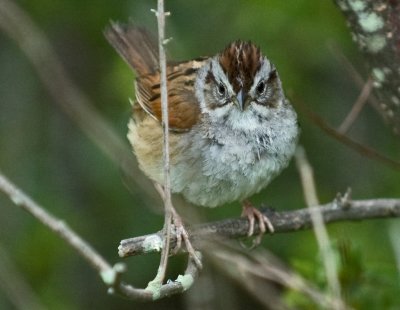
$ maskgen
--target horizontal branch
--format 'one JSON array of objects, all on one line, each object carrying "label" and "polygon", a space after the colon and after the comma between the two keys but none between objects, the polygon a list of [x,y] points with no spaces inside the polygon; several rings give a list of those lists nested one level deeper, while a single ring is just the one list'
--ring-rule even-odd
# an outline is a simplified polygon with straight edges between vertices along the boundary
[{"label": "horizontal branch", "polygon": [[[344,221],[357,221],[362,220],[395,217],[400,217],[400,199],[382,199],[360,200],[347,200],[340,197],[330,203],[316,207],[291,211],[277,211],[264,208],[263,213],[269,218],[275,229],[275,233],[279,233],[290,232],[307,229],[312,226],[311,213],[318,208],[322,214],[325,223],[330,223]],[[197,225],[188,228],[191,241],[196,248],[201,248],[202,242],[220,238],[231,239],[246,238],[249,227],[249,221],[245,218],[236,218]],[[143,236],[122,240],[118,249],[119,257],[125,257],[155,252],[159,252],[163,244],[163,235],[161,230],[159,232]],[[170,246],[172,249],[176,244],[176,234],[172,230]],[[259,233],[259,227],[255,224],[255,234]]]}]

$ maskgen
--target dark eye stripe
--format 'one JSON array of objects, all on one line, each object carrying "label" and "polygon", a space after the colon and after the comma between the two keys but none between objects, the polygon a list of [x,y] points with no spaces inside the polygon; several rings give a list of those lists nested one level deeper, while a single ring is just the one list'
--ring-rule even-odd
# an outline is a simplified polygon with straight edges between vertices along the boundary
[{"label": "dark eye stripe", "polygon": [[[213,100],[209,100],[208,105],[208,107],[212,110],[225,106],[230,103],[230,102],[229,98],[226,97],[227,93],[227,91],[226,86],[221,83],[222,84],[217,84],[211,85],[212,88],[208,91],[211,91],[212,95],[214,98]],[[220,94],[219,89],[218,89],[221,85],[224,87],[224,91],[225,91],[224,95]]]},{"label": "dark eye stripe", "polygon": [[276,78],[277,78],[277,72],[275,68],[273,68],[270,72],[269,74],[268,81],[270,81]]},{"label": "dark eye stripe", "polygon": [[221,103],[216,104],[214,103],[209,104],[209,108],[212,110],[217,110],[215,109],[223,107],[230,103],[230,101],[228,100],[226,100]]}]

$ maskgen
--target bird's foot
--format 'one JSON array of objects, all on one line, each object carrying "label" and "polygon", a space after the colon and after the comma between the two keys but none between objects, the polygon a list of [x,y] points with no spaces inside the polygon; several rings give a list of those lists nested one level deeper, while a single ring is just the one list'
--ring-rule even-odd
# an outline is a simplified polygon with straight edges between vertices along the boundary
[{"label": "bird's foot", "polygon": [[181,249],[182,245],[182,240],[184,243],[187,251],[189,255],[193,260],[196,264],[197,268],[202,269],[202,263],[190,241],[188,232],[187,231],[180,216],[173,207],[172,209],[172,222],[175,229],[176,237],[177,241],[175,246],[172,250],[171,252],[175,254]]},{"label": "bird's foot", "polygon": [[243,217],[247,217],[249,221],[249,226],[248,235],[249,237],[254,235],[255,222],[257,219],[259,230],[260,232],[253,242],[252,248],[259,245],[262,239],[263,234],[267,232],[267,228],[270,233],[274,233],[274,228],[269,218],[251,204],[251,201],[245,200],[242,204],[243,210],[241,216]]}]

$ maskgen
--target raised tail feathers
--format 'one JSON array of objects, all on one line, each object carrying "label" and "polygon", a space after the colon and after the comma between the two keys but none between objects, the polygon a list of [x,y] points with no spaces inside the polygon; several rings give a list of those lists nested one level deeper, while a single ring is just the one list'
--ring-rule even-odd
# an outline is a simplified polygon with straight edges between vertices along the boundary
[{"label": "raised tail feathers", "polygon": [[113,22],[104,32],[106,38],[122,57],[139,75],[143,75],[155,72],[158,68],[158,58],[159,60],[158,48],[156,42],[148,32],[143,28],[135,26],[131,24],[125,25]]}]

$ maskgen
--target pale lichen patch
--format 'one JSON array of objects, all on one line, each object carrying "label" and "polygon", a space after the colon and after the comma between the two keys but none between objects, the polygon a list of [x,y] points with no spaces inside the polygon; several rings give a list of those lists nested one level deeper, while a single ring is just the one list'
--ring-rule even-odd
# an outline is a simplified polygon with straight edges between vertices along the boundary
[{"label": "pale lichen patch", "polygon": [[156,251],[158,252],[162,249],[163,245],[163,242],[161,238],[157,235],[153,235],[146,237],[145,240],[144,239],[142,246],[145,253],[150,252]]},{"label": "pale lichen patch", "polygon": [[378,35],[374,35],[366,37],[365,37],[364,41],[367,48],[371,53],[376,53],[383,49],[386,45],[386,40],[385,36],[376,34]]},{"label": "pale lichen patch", "polygon": [[114,284],[116,279],[117,275],[116,271],[113,269],[111,268],[101,272],[100,274],[103,281],[106,285],[110,286]]},{"label": "pale lichen patch", "polygon": [[383,69],[377,68],[373,68],[372,71],[372,76],[374,79],[375,80],[379,82],[384,82],[386,77],[385,71]]},{"label": "pale lichen patch", "polygon": [[386,75],[384,70],[379,68],[373,68],[372,71],[372,76],[374,80],[373,85],[375,88],[379,88],[383,85],[382,84],[386,79]]},{"label": "pale lichen patch", "polygon": [[179,282],[182,286],[184,291],[190,288],[192,285],[194,281],[193,276],[189,274],[185,275],[179,275],[176,280],[176,282]]},{"label": "pale lichen patch", "polygon": [[152,295],[153,300],[156,300],[160,298],[161,296],[161,289],[162,283],[157,279],[154,280],[149,282],[145,290],[149,291],[153,294]]},{"label": "pale lichen patch", "polygon": [[377,14],[374,12],[362,12],[358,14],[358,21],[362,29],[366,32],[375,32],[379,30],[384,26],[384,22],[382,18]]},{"label": "pale lichen patch", "polygon": [[350,6],[353,11],[358,12],[365,10],[366,6],[365,2],[360,0],[349,0],[348,2]]}]

